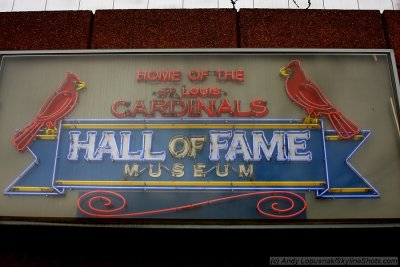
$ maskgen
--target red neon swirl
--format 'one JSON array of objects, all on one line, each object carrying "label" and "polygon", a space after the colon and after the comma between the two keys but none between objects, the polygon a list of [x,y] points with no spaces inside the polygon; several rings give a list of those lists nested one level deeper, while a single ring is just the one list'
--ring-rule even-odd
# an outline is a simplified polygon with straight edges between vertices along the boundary
[{"label": "red neon swirl", "polygon": [[[139,212],[125,213],[121,212],[127,205],[124,197],[116,192],[104,190],[94,190],[81,195],[78,200],[77,207],[82,213],[92,217],[106,218],[129,217],[134,217],[180,211],[195,208],[229,200],[238,199],[259,195],[270,195],[258,201],[256,208],[259,213],[264,216],[281,219],[294,217],[304,212],[306,208],[306,202],[304,198],[295,193],[287,191],[266,191],[247,193],[226,197],[213,199],[196,203],[161,209],[151,210]],[[262,204],[267,201],[271,201],[280,200],[288,201],[291,205],[286,209],[279,208],[280,202],[273,202],[269,204],[269,206],[273,212],[268,212],[263,209]],[[295,198],[299,199],[302,205],[298,211],[294,212],[296,206],[294,200]],[[99,201],[104,202],[101,209],[94,206]],[[88,211],[82,206],[87,202]],[[118,200],[118,204],[116,204],[117,201],[113,202],[112,197],[116,198]]]}]

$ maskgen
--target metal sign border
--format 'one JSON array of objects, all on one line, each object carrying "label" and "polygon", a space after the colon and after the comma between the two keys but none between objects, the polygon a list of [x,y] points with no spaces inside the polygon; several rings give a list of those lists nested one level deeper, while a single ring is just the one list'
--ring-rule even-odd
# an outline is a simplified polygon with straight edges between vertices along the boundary
[{"label": "metal sign border", "polygon": [[[296,54],[330,55],[341,54],[366,55],[387,55],[396,111],[393,111],[399,124],[400,112],[400,86],[395,57],[393,49],[303,49],[279,48],[275,49],[267,48],[221,48],[209,49],[197,48],[195,49],[89,49],[67,50],[18,50],[0,51],[0,73],[2,69],[3,58],[9,56],[27,56],[38,57],[46,55],[52,55],[56,56],[69,55],[77,56],[84,55],[134,55],[136,54],[147,55],[177,54],[175,55],[196,54],[209,55],[222,54]],[[84,223],[77,218],[75,222],[60,223],[58,219],[52,222],[28,220],[4,217],[0,217],[0,225],[23,225],[27,226],[31,225],[81,227],[97,227],[102,226],[116,228],[138,228],[171,229],[175,228],[198,229],[287,229],[316,229],[320,228],[324,229],[345,228],[383,228],[400,227],[400,219],[382,219],[342,220],[342,222],[335,220],[314,220],[292,224],[282,222],[278,224],[232,224],[232,222],[213,224],[197,224],[192,222],[191,224],[173,223],[154,224],[146,222],[141,222],[127,223],[125,220],[120,223],[111,222],[107,223],[103,221],[96,223],[92,221]]]}]

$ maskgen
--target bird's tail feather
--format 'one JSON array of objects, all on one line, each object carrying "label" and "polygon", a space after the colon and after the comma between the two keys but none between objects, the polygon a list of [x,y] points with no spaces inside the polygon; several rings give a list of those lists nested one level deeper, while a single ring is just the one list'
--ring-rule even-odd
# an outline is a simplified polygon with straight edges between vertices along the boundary
[{"label": "bird's tail feather", "polygon": [[360,132],[359,127],[343,114],[338,111],[337,112],[331,113],[328,116],[334,128],[342,139],[349,139],[351,138]]},{"label": "bird's tail feather", "polygon": [[15,146],[20,152],[24,152],[29,145],[31,144],[39,130],[43,127],[44,123],[45,122],[35,121],[22,129],[17,131],[14,135],[13,137]]}]

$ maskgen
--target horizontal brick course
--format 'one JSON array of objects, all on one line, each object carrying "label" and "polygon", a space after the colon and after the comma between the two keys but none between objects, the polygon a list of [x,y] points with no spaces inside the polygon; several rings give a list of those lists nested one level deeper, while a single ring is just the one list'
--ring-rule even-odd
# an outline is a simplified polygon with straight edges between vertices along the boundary
[{"label": "horizontal brick course", "polygon": [[227,9],[167,9],[163,10],[98,10],[95,15],[93,31],[92,48],[214,48],[237,47],[237,15],[235,10]]},{"label": "horizontal brick course", "polygon": [[0,12],[0,50],[39,50],[62,49],[84,49],[88,48],[90,37],[90,32],[92,12],[88,11],[44,11],[42,12]]},{"label": "horizontal brick course", "polygon": [[240,37],[240,47],[289,48],[386,48],[383,26],[381,20],[379,11],[353,10],[304,10],[282,9],[241,9],[239,13]]}]

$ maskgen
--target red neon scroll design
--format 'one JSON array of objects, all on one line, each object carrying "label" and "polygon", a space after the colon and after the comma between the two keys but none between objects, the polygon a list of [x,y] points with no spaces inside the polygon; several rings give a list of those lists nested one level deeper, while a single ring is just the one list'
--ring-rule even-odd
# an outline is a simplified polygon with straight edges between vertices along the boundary
[{"label": "red neon scroll design", "polygon": [[[137,217],[172,212],[177,212],[191,209],[214,204],[225,201],[244,198],[254,196],[267,196],[259,200],[256,206],[257,211],[264,216],[272,218],[285,219],[292,218],[304,212],[307,206],[304,198],[298,194],[287,191],[265,191],[246,193],[236,195],[227,197],[213,199],[205,201],[179,206],[138,212],[123,212],[127,204],[125,199],[122,195],[112,191],[104,190],[93,190],[95,191],[90,191],[80,196],[77,203],[77,207],[82,213],[92,217],[105,218],[117,218],[128,217],[132,218]],[[286,208],[280,208],[281,201],[287,201],[290,205]],[[296,207],[295,200],[296,198],[301,205]]]},{"label": "red neon scroll design", "polygon": [[281,75],[286,78],[285,86],[288,97],[298,106],[306,110],[308,114],[308,118],[306,118],[305,123],[309,123],[313,120],[312,116],[315,119],[322,115],[324,115],[328,117],[332,125],[338,134],[343,139],[349,139],[351,138],[360,132],[359,127],[347,117],[331,103],[323,93],[320,87],[308,77],[304,69],[301,65],[300,60],[292,60],[287,63],[287,65],[280,70]]},{"label": "red neon scroll design", "polygon": [[79,77],[73,73],[67,73],[65,78],[56,91],[53,92],[38,112],[34,121],[16,132],[13,137],[15,146],[20,152],[24,152],[26,149],[33,141],[39,131],[44,128],[55,128],[58,122],[63,118],[71,113],[76,105],[78,100],[78,91],[85,88],[85,83],[79,80]]}]

